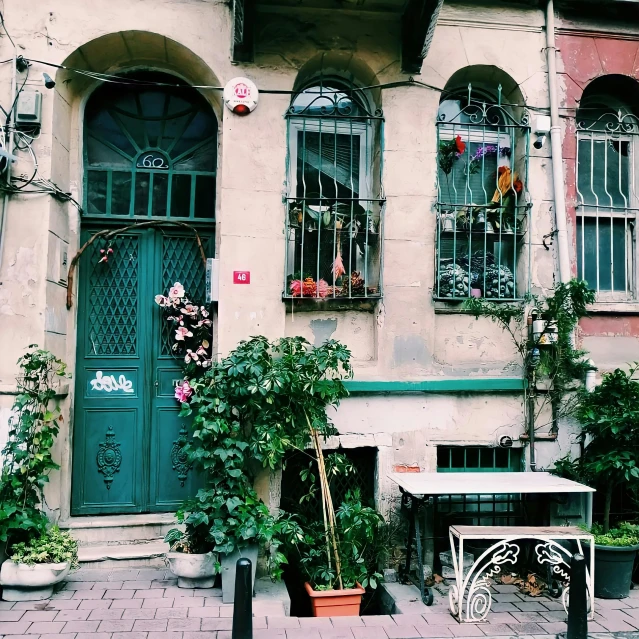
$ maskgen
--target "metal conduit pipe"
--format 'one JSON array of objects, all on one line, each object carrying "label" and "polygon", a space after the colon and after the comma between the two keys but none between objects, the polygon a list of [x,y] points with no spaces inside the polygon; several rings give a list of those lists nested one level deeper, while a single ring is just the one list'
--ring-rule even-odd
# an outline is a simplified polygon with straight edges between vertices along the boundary
[{"label": "metal conduit pipe", "polygon": [[563,172],[563,162],[557,79],[554,5],[552,0],[548,0],[546,12],[546,44],[551,121],[551,128],[550,135],[553,177],[555,217],[560,282],[567,283],[571,277],[567,224],[565,189],[565,184]]},{"label": "metal conduit pipe", "polygon": [[[10,185],[11,175],[11,155],[13,155],[14,137],[14,128],[11,124],[12,111],[10,111],[5,123],[4,134],[4,140],[6,144],[7,158],[7,165],[3,178],[7,185]],[[7,213],[10,195],[6,190],[2,199],[0,211],[0,274],[1,272],[4,244],[5,242]],[[15,98],[17,90],[17,51],[14,45],[14,51],[12,65],[12,75],[10,105],[14,105]],[[7,127],[11,128],[7,132]]]}]

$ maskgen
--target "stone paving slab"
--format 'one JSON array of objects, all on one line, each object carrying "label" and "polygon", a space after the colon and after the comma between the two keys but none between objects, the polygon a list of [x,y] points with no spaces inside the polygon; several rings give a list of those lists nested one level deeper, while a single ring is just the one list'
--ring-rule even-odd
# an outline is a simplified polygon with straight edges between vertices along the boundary
[{"label": "stone paving slab", "polygon": [[[233,606],[222,604],[220,590],[178,589],[174,578],[168,570],[143,568],[118,570],[81,570],[73,574],[47,602],[0,602],[0,639],[231,639]],[[268,615],[268,611],[258,612],[253,621],[254,639],[472,639],[490,637],[521,639],[549,639],[566,630],[566,615],[559,601],[545,597],[534,598],[522,596],[514,586],[495,585],[494,590],[495,601],[485,623],[460,624],[449,614],[447,599],[437,593],[433,605],[419,614],[382,615],[358,617],[300,618]],[[633,590],[629,598],[622,600],[596,600],[594,621],[589,623],[589,636],[593,639],[639,639],[639,590]]]}]

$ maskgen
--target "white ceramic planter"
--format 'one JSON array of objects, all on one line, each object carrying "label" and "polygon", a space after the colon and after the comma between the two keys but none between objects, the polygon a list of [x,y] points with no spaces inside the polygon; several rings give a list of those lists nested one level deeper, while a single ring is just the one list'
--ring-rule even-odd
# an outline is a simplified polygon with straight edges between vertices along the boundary
[{"label": "white ceramic planter", "polygon": [[178,577],[178,587],[185,588],[213,588],[216,573],[217,553],[210,552],[203,554],[191,554],[176,552],[167,552],[166,559],[172,572]]},{"label": "white ceramic planter", "polygon": [[222,576],[222,591],[223,603],[234,603],[235,588],[236,566],[237,560],[243,557],[250,559],[252,566],[252,585],[254,590],[258,553],[258,545],[254,544],[244,548],[240,551],[237,550],[230,554],[222,554],[221,560]]},{"label": "white ceramic planter", "polygon": [[7,559],[2,564],[0,571],[0,583],[3,587],[2,598],[6,601],[34,601],[48,599],[53,593],[53,587],[66,577],[70,570],[70,562],[26,565]]}]

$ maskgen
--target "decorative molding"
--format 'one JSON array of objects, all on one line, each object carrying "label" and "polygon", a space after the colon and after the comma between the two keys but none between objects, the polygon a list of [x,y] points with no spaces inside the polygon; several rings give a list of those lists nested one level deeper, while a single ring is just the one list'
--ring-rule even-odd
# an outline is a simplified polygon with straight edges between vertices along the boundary
[{"label": "decorative molding", "polygon": [[611,39],[631,41],[636,41],[637,37],[636,33],[630,33],[607,31],[603,31],[597,28],[593,28],[592,30],[582,27],[577,27],[573,28],[569,27],[559,27],[556,31],[557,35],[603,39]]},{"label": "decorative molding", "polygon": [[99,444],[99,450],[96,457],[96,462],[98,467],[98,471],[104,476],[104,480],[107,490],[109,490],[113,481],[113,476],[120,471],[122,456],[120,449],[120,443],[115,441],[115,434],[112,426],[108,426],[105,441]]},{"label": "decorative molding", "polygon": [[493,378],[483,377],[485,378],[460,378],[434,379],[417,381],[350,380],[343,382],[351,394],[403,393],[438,393],[481,392],[519,392],[525,389],[525,380],[521,378],[509,378],[505,377]]},{"label": "decorative molding", "polygon": [[188,476],[188,473],[192,466],[189,462],[188,457],[184,449],[184,448],[187,443],[187,436],[188,432],[183,425],[179,432],[179,436],[173,443],[170,454],[173,470],[177,471],[180,484],[183,487]]},{"label": "decorative molding", "polygon": [[478,29],[486,29],[506,31],[516,31],[536,33],[544,33],[544,27],[540,25],[533,25],[521,23],[517,23],[497,22],[485,20],[456,19],[449,17],[440,17],[438,21],[438,26],[444,26],[457,28]]}]

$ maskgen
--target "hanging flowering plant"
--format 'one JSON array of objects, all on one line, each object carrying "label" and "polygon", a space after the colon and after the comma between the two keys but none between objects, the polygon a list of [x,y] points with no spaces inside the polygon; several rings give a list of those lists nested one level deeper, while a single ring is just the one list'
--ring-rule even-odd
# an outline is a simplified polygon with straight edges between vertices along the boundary
[{"label": "hanging flowering plant", "polygon": [[[155,302],[162,308],[165,320],[169,325],[171,332],[171,350],[175,357],[181,359],[186,378],[190,379],[202,375],[212,364],[212,321],[205,306],[196,304],[189,299],[182,284],[177,281],[169,290],[167,295],[155,295]],[[193,391],[187,380],[181,385],[176,388],[175,397],[182,402],[188,401]]]},{"label": "hanging flowering plant", "polygon": [[455,160],[459,159],[465,152],[466,148],[466,144],[462,139],[458,134],[454,139],[440,141],[439,145],[438,160],[440,168],[447,177],[451,173]]}]

